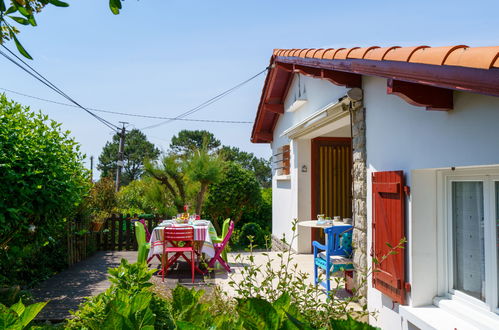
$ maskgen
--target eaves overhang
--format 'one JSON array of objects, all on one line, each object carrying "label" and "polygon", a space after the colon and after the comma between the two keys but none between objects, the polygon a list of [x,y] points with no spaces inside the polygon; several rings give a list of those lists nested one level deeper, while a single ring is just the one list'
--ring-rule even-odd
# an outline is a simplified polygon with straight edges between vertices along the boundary
[{"label": "eaves overhang", "polygon": [[250,140],[254,143],[272,143],[274,129],[280,115],[284,113],[284,101],[294,73],[298,73],[320,79],[325,79],[337,85],[348,87],[361,87],[362,76],[374,76],[387,78],[387,93],[397,95],[409,103],[430,110],[449,110],[453,108],[453,91],[463,91],[499,97],[499,47],[480,47],[470,48],[466,46],[436,47],[420,46],[416,47],[393,47],[381,48],[377,47],[344,49],[275,50],[270,60],[269,70],[266,77]]}]

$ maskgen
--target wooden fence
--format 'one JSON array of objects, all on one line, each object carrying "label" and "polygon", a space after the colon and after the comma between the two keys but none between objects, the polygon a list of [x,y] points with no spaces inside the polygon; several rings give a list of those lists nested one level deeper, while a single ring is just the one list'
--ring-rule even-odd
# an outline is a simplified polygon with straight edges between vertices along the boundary
[{"label": "wooden fence", "polygon": [[[69,266],[86,259],[96,251],[121,250],[137,250],[137,243],[135,235],[135,227],[132,221],[138,217],[118,215],[114,215],[107,219],[99,232],[91,232],[89,224],[76,220],[68,222],[67,227],[67,262]],[[150,232],[164,219],[159,216],[155,216],[145,220],[147,226]]]},{"label": "wooden fence", "polygon": [[75,220],[67,222],[67,259],[68,267],[87,258],[91,254],[93,253],[91,246],[93,238],[94,238],[91,232],[88,231],[88,225],[80,221]]},{"label": "wooden fence", "polygon": [[[96,233],[97,245],[97,249],[106,251],[109,250],[137,250],[137,242],[135,236],[135,227],[132,220],[137,219],[129,216],[124,217],[120,215],[113,215],[112,217],[107,219],[101,231]],[[155,218],[145,219],[147,227],[152,234],[153,227],[155,227],[164,219],[158,216],[153,217]]]}]

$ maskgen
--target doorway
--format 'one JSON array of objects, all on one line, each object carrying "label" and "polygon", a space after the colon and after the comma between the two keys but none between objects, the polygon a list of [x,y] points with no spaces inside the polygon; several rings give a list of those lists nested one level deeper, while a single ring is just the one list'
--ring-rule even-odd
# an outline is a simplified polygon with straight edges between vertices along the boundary
[{"label": "doorway", "polygon": [[[312,167],[311,179],[312,197],[312,219],[317,219],[317,214],[324,214],[324,216],[332,218],[336,215],[342,218],[352,218],[352,142],[351,138],[318,137],[312,140],[312,157],[311,161]],[[323,230],[319,228],[312,231],[312,239],[324,243],[324,234]]]}]

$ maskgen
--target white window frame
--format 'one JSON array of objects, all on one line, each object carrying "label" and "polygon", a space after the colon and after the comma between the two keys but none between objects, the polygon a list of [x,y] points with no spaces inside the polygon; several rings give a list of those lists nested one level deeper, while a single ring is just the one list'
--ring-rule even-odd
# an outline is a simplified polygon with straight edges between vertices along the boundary
[{"label": "white window frame", "polygon": [[[485,312],[492,312],[499,315],[498,300],[498,296],[499,274],[497,274],[496,218],[495,195],[495,182],[499,182],[499,169],[476,168],[478,169],[460,169],[439,171],[438,175],[439,179],[439,185],[438,192],[439,200],[438,204],[440,209],[439,218],[443,221],[438,221],[437,226],[437,236],[440,241],[438,254],[439,264],[439,280],[438,291],[448,298],[462,302],[475,309]],[[452,220],[452,182],[463,182],[466,181],[483,181],[484,213],[485,292],[485,302],[453,288],[454,277],[453,270],[453,242],[452,237],[453,233]],[[490,246],[494,248],[487,248]]]}]

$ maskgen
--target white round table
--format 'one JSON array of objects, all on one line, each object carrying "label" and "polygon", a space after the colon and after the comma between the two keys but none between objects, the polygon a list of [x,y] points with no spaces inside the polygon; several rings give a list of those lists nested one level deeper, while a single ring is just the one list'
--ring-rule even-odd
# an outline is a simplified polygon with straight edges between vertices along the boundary
[{"label": "white round table", "polygon": [[301,221],[297,223],[298,226],[314,228],[325,228],[333,226],[337,226],[350,225],[340,221],[334,221],[333,219],[333,224],[320,224],[316,223],[319,221],[315,220],[309,220],[307,221]]},{"label": "white round table", "polygon": [[322,229],[327,228],[333,226],[352,226],[349,224],[347,224],[341,221],[334,221],[333,219],[333,224],[318,224],[316,220],[308,220],[306,221],[301,221],[297,223],[298,226],[304,228],[303,230],[307,230],[306,228],[309,228],[310,232],[306,242],[301,249],[299,247],[299,253],[312,253],[313,250],[312,245],[312,240],[316,240],[323,244],[325,243],[326,237],[325,233],[321,230],[316,229]]}]

